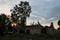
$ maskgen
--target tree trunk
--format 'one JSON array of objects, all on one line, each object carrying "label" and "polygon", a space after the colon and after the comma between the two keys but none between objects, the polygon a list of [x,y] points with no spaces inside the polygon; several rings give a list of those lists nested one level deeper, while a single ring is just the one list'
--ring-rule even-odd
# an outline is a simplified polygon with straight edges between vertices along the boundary
[{"label": "tree trunk", "polygon": [[21,23],[20,30],[19,28],[20,33],[23,33],[24,35],[25,31],[26,21],[26,17],[24,17],[21,19]]},{"label": "tree trunk", "polygon": [[23,17],[21,20],[21,28],[24,29],[25,29],[26,23],[26,17]]}]

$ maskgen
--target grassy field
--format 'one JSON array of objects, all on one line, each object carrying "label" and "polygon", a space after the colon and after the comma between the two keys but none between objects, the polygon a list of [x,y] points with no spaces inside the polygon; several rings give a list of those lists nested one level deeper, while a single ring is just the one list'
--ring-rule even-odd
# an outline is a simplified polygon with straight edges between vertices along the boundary
[{"label": "grassy field", "polygon": [[10,35],[0,36],[0,40],[60,40],[60,37],[50,36],[48,36],[44,35],[46,36],[40,35],[22,35],[24,36],[20,35],[15,35],[14,34]]}]

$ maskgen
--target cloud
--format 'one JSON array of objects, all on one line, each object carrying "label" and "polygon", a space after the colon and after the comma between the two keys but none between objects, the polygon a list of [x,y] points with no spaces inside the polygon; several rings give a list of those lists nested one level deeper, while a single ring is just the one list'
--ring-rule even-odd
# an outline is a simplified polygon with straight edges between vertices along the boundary
[{"label": "cloud", "polygon": [[0,13],[5,13],[6,15],[10,15],[10,9],[11,7],[9,5],[5,4],[4,5],[0,5]]},{"label": "cloud", "polygon": [[50,14],[48,14],[52,16],[50,17],[60,16],[60,7],[56,7],[52,9],[50,13],[49,11]]}]

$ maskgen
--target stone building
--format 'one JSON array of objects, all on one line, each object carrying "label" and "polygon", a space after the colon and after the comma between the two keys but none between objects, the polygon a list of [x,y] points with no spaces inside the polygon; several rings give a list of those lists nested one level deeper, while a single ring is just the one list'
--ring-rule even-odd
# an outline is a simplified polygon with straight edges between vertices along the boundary
[{"label": "stone building", "polygon": [[30,34],[41,34],[41,30],[43,27],[40,23],[35,25],[26,26],[26,28],[25,32],[27,33],[28,29],[30,32]]}]

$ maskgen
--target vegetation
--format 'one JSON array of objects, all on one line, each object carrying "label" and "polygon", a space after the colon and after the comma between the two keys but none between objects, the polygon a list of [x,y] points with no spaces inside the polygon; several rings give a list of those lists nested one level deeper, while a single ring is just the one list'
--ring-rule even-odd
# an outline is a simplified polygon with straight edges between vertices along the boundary
[{"label": "vegetation", "polygon": [[58,20],[58,24],[60,28],[60,20]]},{"label": "vegetation", "polygon": [[26,2],[21,1],[18,5],[14,5],[16,6],[11,10],[12,14],[11,12],[12,18],[12,20],[15,21],[21,21],[21,23],[20,23],[22,27],[27,24],[24,22],[26,22],[26,18],[30,16],[31,10],[31,5],[30,7],[29,2],[25,1]]}]

